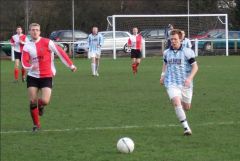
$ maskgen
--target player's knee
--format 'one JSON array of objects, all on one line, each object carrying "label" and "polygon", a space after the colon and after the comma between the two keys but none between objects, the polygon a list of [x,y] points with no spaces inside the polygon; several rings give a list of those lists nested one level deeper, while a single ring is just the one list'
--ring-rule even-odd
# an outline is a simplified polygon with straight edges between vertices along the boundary
[{"label": "player's knee", "polygon": [[50,100],[44,99],[42,99],[42,104],[45,106],[49,104]]},{"label": "player's knee", "polygon": [[174,107],[181,106],[181,102],[180,99],[176,98],[173,98],[172,101],[172,103]]},{"label": "player's knee", "polygon": [[183,107],[185,110],[190,110],[191,106],[191,104],[184,104]]},{"label": "player's knee", "polygon": [[30,103],[30,108],[31,110],[37,108],[37,101],[35,100],[31,100]]}]

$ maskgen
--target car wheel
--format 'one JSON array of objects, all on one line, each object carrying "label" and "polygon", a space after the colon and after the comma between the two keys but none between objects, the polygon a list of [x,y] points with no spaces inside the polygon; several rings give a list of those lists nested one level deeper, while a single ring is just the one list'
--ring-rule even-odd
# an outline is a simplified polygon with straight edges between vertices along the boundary
[{"label": "car wheel", "polygon": [[131,51],[128,47],[127,43],[126,43],[123,48],[125,53],[130,53]]},{"label": "car wheel", "polygon": [[212,47],[211,43],[209,42],[208,42],[204,44],[204,50],[207,51],[211,51]]},{"label": "car wheel", "polygon": [[66,52],[68,52],[68,48],[65,44],[63,47],[63,50]]},{"label": "car wheel", "polygon": [[67,52],[69,51],[69,47],[68,44],[63,44],[63,49],[66,53]]}]

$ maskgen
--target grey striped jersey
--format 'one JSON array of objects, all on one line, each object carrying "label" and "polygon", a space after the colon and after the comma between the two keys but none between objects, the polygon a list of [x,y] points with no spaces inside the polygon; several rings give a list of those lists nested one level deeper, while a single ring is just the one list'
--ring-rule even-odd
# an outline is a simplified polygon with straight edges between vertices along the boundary
[{"label": "grey striped jersey", "polygon": [[196,62],[195,59],[195,54],[193,50],[189,48],[183,47],[182,46],[177,50],[175,50],[171,47],[168,49],[164,51],[163,58],[164,62],[166,65],[165,75],[164,82],[165,87],[173,86],[177,86],[181,87],[184,86],[184,83],[186,79],[190,74],[192,69],[192,64]]}]

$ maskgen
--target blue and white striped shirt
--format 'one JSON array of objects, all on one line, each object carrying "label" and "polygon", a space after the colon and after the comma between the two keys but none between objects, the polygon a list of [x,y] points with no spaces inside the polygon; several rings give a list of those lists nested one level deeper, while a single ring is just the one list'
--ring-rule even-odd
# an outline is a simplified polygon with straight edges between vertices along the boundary
[{"label": "blue and white striped shirt", "polygon": [[[168,49],[164,51],[163,58],[166,65],[165,75],[164,82],[165,87],[176,86],[183,87],[186,79],[190,74],[192,69],[192,64],[195,63],[195,55],[193,50],[189,48],[183,47],[182,46],[177,50],[175,50],[171,47]],[[191,85],[192,87],[192,82]]]},{"label": "blue and white striped shirt", "polygon": [[192,46],[191,42],[188,38],[184,38],[182,42],[182,46],[188,48],[192,48]]},{"label": "blue and white striped shirt", "polygon": [[103,44],[103,36],[99,33],[96,35],[90,34],[88,37],[88,42],[89,52],[92,53],[101,53],[101,48]]}]

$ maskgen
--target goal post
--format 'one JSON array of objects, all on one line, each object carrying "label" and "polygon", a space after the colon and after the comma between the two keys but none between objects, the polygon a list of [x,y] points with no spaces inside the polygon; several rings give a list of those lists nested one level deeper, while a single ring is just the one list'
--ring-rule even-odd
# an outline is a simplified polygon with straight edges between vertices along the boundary
[{"label": "goal post", "polygon": [[[212,27],[214,24],[217,29],[217,26],[221,25],[222,30],[224,30],[225,52],[224,54],[227,56],[229,55],[228,44],[228,15],[226,14],[175,14],[173,15],[113,15],[108,17],[108,24],[110,25],[113,32],[113,59],[117,59],[116,50],[116,31],[119,30],[123,30],[128,31],[130,32],[133,26],[139,27],[138,25],[139,21],[141,22],[142,28],[140,25],[140,28],[144,29],[151,28],[163,27],[163,22],[166,26],[169,23],[178,24],[176,28],[183,29],[184,29],[186,33],[190,33],[191,34],[186,36],[190,36],[193,33],[199,32],[203,31],[198,25],[197,23],[201,23],[201,26],[207,26],[207,25],[212,23]],[[186,26],[181,26],[181,22],[181,21],[185,20],[182,23]],[[198,44],[203,40],[197,40],[197,44]],[[217,21],[217,23],[213,24],[212,20]],[[130,25],[125,25],[128,23],[133,23]],[[118,26],[123,24],[124,26],[118,27]],[[129,18],[128,22],[123,22],[127,20]],[[206,29],[211,29],[210,27]],[[212,40],[215,41],[219,41],[217,40]],[[194,41],[193,44],[195,43]],[[197,50],[199,49],[194,49]]]}]

